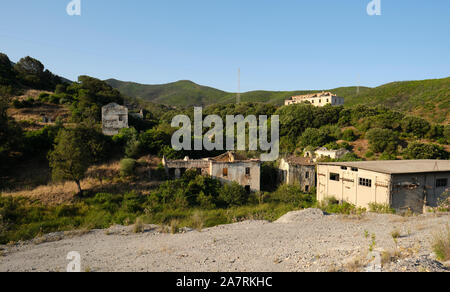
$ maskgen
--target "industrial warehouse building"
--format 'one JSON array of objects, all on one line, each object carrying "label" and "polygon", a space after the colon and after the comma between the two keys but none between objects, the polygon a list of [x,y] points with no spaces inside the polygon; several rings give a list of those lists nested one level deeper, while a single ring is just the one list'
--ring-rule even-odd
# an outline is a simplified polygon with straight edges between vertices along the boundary
[{"label": "industrial warehouse building", "polygon": [[412,160],[410,161],[383,161],[319,163],[317,173],[318,177],[317,196],[319,201],[323,201],[327,198],[335,198],[340,201],[348,202],[360,207],[368,208],[370,203],[384,204],[399,211],[409,210],[420,213],[428,206],[437,206],[439,199],[446,195],[448,196],[450,175],[450,161],[428,160]]}]

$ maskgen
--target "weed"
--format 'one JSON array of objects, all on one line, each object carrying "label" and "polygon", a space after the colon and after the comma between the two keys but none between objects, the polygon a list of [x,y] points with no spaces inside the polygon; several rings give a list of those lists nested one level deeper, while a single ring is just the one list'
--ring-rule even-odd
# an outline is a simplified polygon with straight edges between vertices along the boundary
[{"label": "weed", "polygon": [[133,227],[133,232],[136,233],[143,233],[145,228],[143,227],[145,227],[142,219],[141,218],[137,218]]},{"label": "weed", "polygon": [[433,239],[432,247],[434,252],[436,255],[437,259],[445,262],[450,260],[450,227],[448,226],[447,226],[445,231],[442,231],[438,233],[434,234]]}]

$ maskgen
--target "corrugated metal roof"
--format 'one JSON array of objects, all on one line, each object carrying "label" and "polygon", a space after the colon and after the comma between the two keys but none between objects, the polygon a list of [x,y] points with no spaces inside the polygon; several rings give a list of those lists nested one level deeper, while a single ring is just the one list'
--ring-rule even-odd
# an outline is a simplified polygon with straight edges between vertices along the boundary
[{"label": "corrugated metal roof", "polygon": [[450,160],[397,160],[395,161],[372,161],[350,162],[340,162],[320,163],[317,164],[321,165],[331,165],[353,167],[366,170],[389,174],[419,173],[436,172],[450,172]]}]

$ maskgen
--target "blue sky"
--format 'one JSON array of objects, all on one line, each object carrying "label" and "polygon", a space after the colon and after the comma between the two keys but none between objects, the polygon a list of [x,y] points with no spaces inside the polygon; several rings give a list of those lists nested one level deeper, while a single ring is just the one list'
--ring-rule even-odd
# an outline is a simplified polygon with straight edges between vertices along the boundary
[{"label": "blue sky", "polygon": [[201,84],[235,92],[237,87],[237,68],[241,68],[241,91],[261,89],[270,90],[320,89],[357,85],[375,86],[394,81],[450,77],[450,0],[381,0],[382,16],[368,16],[365,8],[371,0],[142,0],[82,0],[82,16],[68,16],[65,9],[70,0],[0,0],[0,51],[5,53],[14,61],[29,55],[42,61],[52,72],[74,80],[80,75],[88,75],[103,79],[112,78],[149,84],[156,84],[188,79]]}]

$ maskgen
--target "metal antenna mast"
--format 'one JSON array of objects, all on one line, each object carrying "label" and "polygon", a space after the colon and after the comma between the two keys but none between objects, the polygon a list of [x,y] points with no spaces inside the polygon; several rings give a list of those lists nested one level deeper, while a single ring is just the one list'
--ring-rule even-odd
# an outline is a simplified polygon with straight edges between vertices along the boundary
[{"label": "metal antenna mast", "polygon": [[238,68],[238,90],[236,102],[237,104],[241,102],[240,84],[240,68]]},{"label": "metal antenna mast", "polygon": [[360,91],[360,77],[358,73],[357,89],[357,93],[356,91],[357,95],[359,95]]}]

